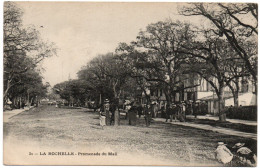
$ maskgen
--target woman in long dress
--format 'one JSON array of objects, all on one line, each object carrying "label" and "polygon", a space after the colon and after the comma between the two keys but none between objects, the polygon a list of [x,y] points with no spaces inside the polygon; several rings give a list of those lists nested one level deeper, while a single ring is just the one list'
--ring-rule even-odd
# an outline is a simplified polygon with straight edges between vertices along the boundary
[{"label": "woman in long dress", "polygon": [[103,128],[106,124],[106,115],[105,117],[106,113],[101,111],[100,112],[100,127],[101,125],[102,129],[105,129]]}]

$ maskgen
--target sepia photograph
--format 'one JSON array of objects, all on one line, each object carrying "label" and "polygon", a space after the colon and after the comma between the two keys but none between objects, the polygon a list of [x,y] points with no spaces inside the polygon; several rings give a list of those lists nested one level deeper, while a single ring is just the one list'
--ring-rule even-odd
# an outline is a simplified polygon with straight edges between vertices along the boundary
[{"label": "sepia photograph", "polygon": [[258,60],[258,4],[246,2],[237,3],[203,2],[123,2],[21,1],[4,1],[3,6],[3,150],[3,165],[44,166],[147,166],[194,167],[257,167],[257,116]]}]

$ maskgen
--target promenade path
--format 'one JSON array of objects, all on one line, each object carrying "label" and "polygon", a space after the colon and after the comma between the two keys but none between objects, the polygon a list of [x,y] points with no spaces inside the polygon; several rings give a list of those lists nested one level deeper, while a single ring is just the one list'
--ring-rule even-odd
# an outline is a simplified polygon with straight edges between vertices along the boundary
[{"label": "promenade path", "polygon": [[[226,121],[233,123],[244,124],[246,125],[257,126],[257,121],[242,120],[238,119],[228,119],[227,117]],[[205,115],[207,116],[197,116],[198,119],[202,119],[215,120],[215,121],[219,120],[219,117],[217,116],[211,116]],[[188,115],[185,117],[190,118],[194,118],[194,116],[192,115]]]},{"label": "promenade path", "polygon": [[13,116],[18,115],[18,114],[23,112],[29,110],[29,108],[24,108],[26,109],[20,109],[8,110],[3,112],[3,122],[8,122]]},{"label": "promenade path", "polygon": [[[231,129],[220,127],[216,127],[209,125],[205,124],[201,124],[185,122],[181,122],[177,121],[177,122],[172,121],[174,122],[169,122],[170,124],[177,125],[185,126],[199,129],[208,130],[215,132],[224,134],[229,135],[238,136],[246,138],[250,138],[256,140],[257,140],[257,134],[251,133],[249,133],[238,131]],[[158,121],[165,122],[165,119],[161,118],[156,118],[153,120]],[[233,120],[233,122],[239,123],[238,122],[240,121]],[[197,118],[199,118],[199,119],[203,119],[202,118],[201,116]],[[245,124],[244,122],[243,124]]]}]

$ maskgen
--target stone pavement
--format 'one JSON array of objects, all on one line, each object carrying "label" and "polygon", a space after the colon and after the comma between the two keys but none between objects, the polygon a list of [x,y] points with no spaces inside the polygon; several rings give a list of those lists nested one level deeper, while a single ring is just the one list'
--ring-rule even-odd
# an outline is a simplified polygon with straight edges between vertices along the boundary
[{"label": "stone pavement", "polygon": [[[227,117],[226,121],[233,123],[245,124],[246,125],[257,126],[257,121],[242,120],[238,119],[228,119]],[[211,116],[205,115],[207,116],[197,116],[198,119],[204,119],[215,120],[219,120],[219,117],[217,116]],[[187,118],[194,118],[194,116],[192,115],[186,115]]]},{"label": "stone pavement", "polygon": [[[174,122],[175,121],[171,122],[167,122],[174,125],[178,125],[191,127],[205,130],[209,130],[215,132],[222,133],[222,134],[238,136],[242,137],[249,138],[256,140],[257,140],[257,134],[251,133],[249,133],[238,131],[231,129],[220,127],[214,127],[209,125],[203,124],[197,124],[186,122],[178,122],[180,121]],[[165,119],[161,118],[155,118],[152,120],[157,121],[165,122]]]},{"label": "stone pavement", "polygon": [[18,115],[18,114],[27,110],[29,110],[29,108],[23,108],[25,109],[20,109],[8,110],[3,112],[3,122],[8,122],[10,118],[11,118],[16,115]]}]

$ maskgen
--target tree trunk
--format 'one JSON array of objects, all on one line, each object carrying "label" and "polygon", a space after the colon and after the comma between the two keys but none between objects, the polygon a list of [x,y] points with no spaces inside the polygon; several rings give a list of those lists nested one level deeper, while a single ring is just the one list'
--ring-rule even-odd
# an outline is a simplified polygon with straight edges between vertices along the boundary
[{"label": "tree trunk", "polygon": [[115,91],[115,93],[116,95],[114,103],[115,105],[114,120],[114,124],[115,126],[119,126],[120,124],[120,118],[119,103],[119,99],[121,91],[120,90],[118,94],[117,95]]},{"label": "tree trunk", "polygon": [[236,89],[232,86],[230,85],[232,84],[228,84],[229,87],[232,92],[234,101],[234,107],[238,107],[239,106],[238,97],[239,88],[237,86]]},{"label": "tree trunk", "polygon": [[19,97],[19,107],[22,108],[22,99],[23,98]]},{"label": "tree trunk", "polygon": [[235,91],[233,94],[234,100],[234,107],[238,107],[239,105],[238,92],[239,91]]},{"label": "tree trunk", "polygon": [[168,89],[164,91],[165,97],[166,97],[167,105],[170,105],[172,103],[172,99],[171,94],[172,92]]},{"label": "tree trunk", "polygon": [[30,96],[28,91],[27,94],[27,106],[30,107]]},{"label": "tree trunk", "polygon": [[30,103],[31,106],[33,104],[33,100],[34,98],[32,96]]},{"label": "tree trunk", "polygon": [[219,90],[218,98],[219,102],[219,121],[226,121],[226,114],[224,114],[225,101],[224,98],[224,89],[222,86]]},{"label": "tree trunk", "polygon": [[109,110],[105,109],[106,116],[106,120],[104,121],[106,121],[106,125],[110,125],[110,114]]},{"label": "tree trunk", "polygon": [[8,99],[7,96],[9,91],[11,87],[11,81],[9,80],[7,81],[6,90],[5,88],[3,99],[4,97],[4,105],[6,103]]},{"label": "tree trunk", "polygon": [[120,112],[118,108],[116,108],[114,116],[114,124],[115,126],[119,126],[120,124]]}]

